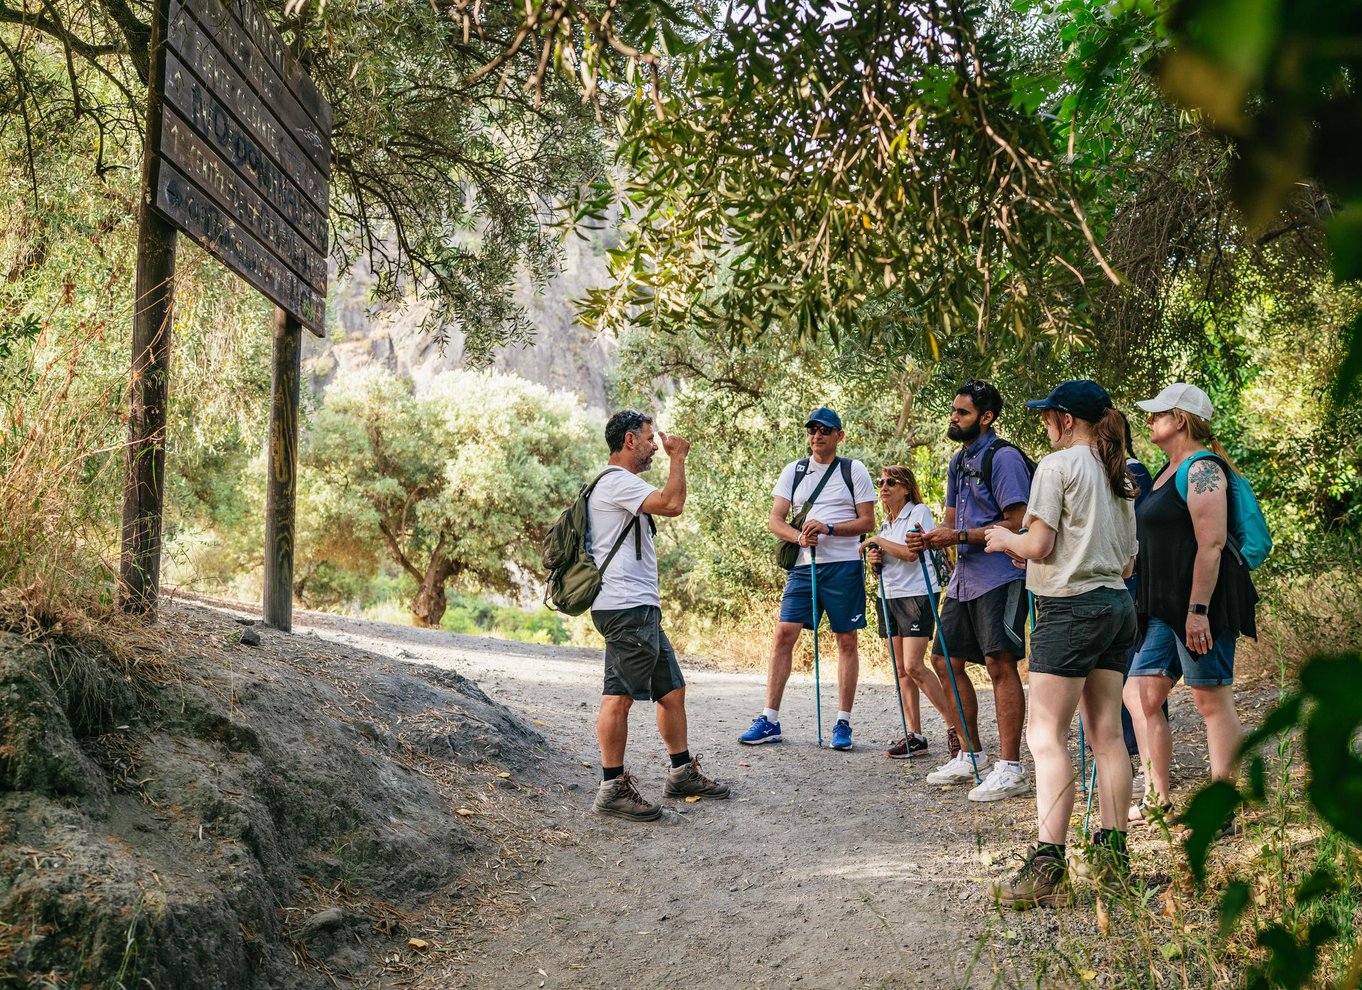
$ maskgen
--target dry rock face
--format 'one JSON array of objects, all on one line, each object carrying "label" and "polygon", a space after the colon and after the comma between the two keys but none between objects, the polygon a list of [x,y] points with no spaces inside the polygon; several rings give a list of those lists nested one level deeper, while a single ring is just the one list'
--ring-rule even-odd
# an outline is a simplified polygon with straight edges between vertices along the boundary
[{"label": "dry rock face", "polygon": [[313,647],[265,629],[260,647],[245,647],[230,617],[177,608],[163,617],[164,655],[146,650],[142,660],[116,659],[98,645],[55,639],[30,643],[6,632],[0,638],[0,983],[192,988],[323,987],[369,968],[384,942],[405,942],[398,918],[434,898],[457,899],[470,861],[496,845],[497,837],[453,812],[479,797],[464,777],[493,767],[532,775],[544,754],[543,739],[467,680],[452,672],[410,666],[313,639]]}]

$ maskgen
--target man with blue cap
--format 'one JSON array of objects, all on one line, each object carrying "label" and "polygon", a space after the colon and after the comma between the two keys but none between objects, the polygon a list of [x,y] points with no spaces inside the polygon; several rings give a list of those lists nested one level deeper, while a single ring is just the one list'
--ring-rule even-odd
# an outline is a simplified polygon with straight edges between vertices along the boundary
[{"label": "man with blue cap", "polygon": [[773,503],[768,523],[770,531],[780,539],[798,547],[787,580],[768,669],[766,707],[738,741],[749,746],[782,741],[779,713],[783,692],[791,672],[793,651],[802,629],[814,627],[812,591],[816,558],[817,606],[832,628],[838,646],[838,717],[832,733],[832,749],[852,750],[851,714],[859,672],[857,631],[866,626],[866,598],[859,543],[861,536],[874,530],[876,493],[869,473],[862,462],[837,456],[837,448],[845,436],[841,417],[826,405],[811,412],[805,424],[810,457],[786,464],[772,491]]}]

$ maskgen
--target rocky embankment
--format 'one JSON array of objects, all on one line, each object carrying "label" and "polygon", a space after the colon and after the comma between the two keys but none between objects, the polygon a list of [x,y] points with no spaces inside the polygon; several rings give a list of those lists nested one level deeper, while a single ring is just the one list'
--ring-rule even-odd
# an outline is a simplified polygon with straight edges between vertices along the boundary
[{"label": "rocky embankment", "polygon": [[0,634],[0,984],[23,986],[149,986],[163,989],[320,987],[403,968],[430,946],[433,932],[457,931],[499,883],[515,879],[526,843],[515,831],[515,803],[543,794],[532,784],[545,752],[541,736],[457,673],[398,662],[317,638],[282,636],[208,609],[175,606],[150,630],[82,636]]}]

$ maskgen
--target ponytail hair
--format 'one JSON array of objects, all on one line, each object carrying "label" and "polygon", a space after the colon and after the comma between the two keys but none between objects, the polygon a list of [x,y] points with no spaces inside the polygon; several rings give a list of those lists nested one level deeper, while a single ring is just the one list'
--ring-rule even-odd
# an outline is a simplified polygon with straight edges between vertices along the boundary
[{"label": "ponytail hair", "polygon": [[1113,493],[1119,498],[1134,499],[1138,493],[1138,486],[1129,470],[1126,458],[1126,451],[1129,433],[1127,422],[1119,410],[1108,406],[1097,421],[1091,425],[1096,454],[1110,482]]},{"label": "ponytail hair", "polygon": [[1170,411],[1180,429],[1187,433],[1194,441],[1204,444],[1236,474],[1242,473],[1219,440],[1214,436],[1212,425],[1210,421],[1180,408],[1176,408]]}]

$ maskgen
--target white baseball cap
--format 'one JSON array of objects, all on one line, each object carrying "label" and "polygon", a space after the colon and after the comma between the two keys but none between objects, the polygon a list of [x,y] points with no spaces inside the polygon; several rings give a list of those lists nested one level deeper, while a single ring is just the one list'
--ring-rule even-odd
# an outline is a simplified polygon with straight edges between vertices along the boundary
[{"label": "white baseball cap", "polygon": [[1149,413],[1158,413],[1179,409],[1209,421],[1214,416],[1214,407],[1208,395],[1197,386],[1186,383],[1174,383],[1165,388],[1153,399],[1135,402],[1137,407]]}]

